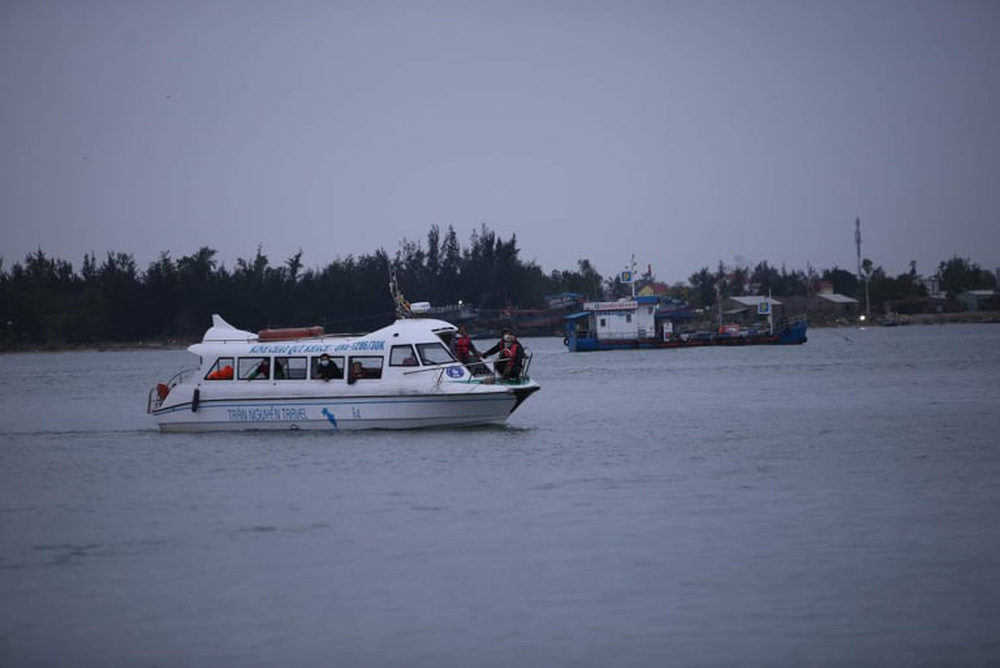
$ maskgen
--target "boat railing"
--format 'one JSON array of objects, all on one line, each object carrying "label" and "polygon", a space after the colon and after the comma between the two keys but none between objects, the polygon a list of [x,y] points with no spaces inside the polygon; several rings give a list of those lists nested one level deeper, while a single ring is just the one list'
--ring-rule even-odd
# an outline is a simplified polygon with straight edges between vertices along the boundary
[{"label": "boat railing", "polygon": [[176,373],[167,383],[168,387],[172,388],[187,381],[192,375],[199,371],[199,367],[193,367],[184,369]]},{"label": "boat railing", "polygon": [[162,405],[163,400],[165,397],[162,392],[162,383],[150,388],[147,399],[147,413],[151,413]]},{"label": "boat railing", "polygon": [[479,362],[464,365],[475,378],[477,375],[474,369],[486,367],[488,374],[477,374],[482,377],[485,376],[486,380],[480,382],[495,382],[511,384],[518,384],[522,382],[530,380],[529,369],[534,355],[529,350],[525,348],[521,369],[517,377],[513,379],[505,378],[496,372],[494,367],[491,368],[490,362],[485,359]]},{"label": "boat railing", "polygon": [[520,376],[522,379],[526,380],[530,379],[528,372],[533,358],[533,354],[525,348],[524,359]]},{"label": "boat railing", "polygon": [[199,371],[199,367],[193,367],[184,369],[178,372],[166,383],[160,383],[150,389],[147,399],[147,414],[160,408],[171,390],[176,386],[186,381]]},{"label": "boat railing", "polygon": [[[530,380],[528,373],[533,354],[526,351],[524,355],[521,371],[517,379],[506,379],[497,374],[490,361],[484,358],[474,362],[460,364],[469,374],[471,381],[483,383],[495,383],[499,382],[512,384]],[[411,369],[404,372],[405,375],[433,372],[438,373],[434,384],[440,384],[448,368],[455,368],[455,363],[448,363]]]}]

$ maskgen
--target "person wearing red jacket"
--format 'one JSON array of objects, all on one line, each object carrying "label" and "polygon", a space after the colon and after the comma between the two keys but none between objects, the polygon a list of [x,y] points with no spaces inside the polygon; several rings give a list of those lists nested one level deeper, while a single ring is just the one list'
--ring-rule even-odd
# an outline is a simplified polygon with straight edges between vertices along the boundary
[{"label": "person wearing red jacket", "polygon": [[494,366],[496,373],[505,379],[519,379],[523,367],[524,357],[523,347],[511,330],[504,328],[502,332],[502,338],[497,344],[484,353],[485,357],[495,353],[499,354]]}]

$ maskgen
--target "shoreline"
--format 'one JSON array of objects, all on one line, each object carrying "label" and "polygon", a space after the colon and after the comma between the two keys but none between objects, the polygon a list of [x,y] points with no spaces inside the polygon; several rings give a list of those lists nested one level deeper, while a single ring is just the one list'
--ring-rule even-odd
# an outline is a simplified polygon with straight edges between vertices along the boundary
[{"label": "shoreline", "polygon": [[966,311],[966,312],[932,314],[892,314],[873,316],[870,324],[878,326],[929,325],[942,324],[1000,324],[1000,311]]}]

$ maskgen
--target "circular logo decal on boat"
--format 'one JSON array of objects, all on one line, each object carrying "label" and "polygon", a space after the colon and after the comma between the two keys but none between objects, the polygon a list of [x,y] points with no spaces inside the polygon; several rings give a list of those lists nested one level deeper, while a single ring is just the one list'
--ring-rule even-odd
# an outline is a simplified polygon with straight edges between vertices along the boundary
[{"label": "circular logo decal on boat", "polygon": [[449,377],[456,378],[461,378],[464,374],[463,368],[457,367],[450,367],[445,371]]}]

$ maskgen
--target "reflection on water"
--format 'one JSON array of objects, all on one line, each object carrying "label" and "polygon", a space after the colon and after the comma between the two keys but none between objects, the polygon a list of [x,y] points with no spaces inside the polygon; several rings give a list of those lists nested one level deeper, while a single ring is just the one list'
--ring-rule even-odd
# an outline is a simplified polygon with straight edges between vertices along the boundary
[{"label": "reflection on water", "polygon": [[144,413],[147,389],[190,363],[186,351],[0,355],[0,665],[447,666],[991,665],[1000,662],[1000,563],[995,511],[1000,503],[1000,460],[995,445],[1000,426],[1000,328],[957,326],[813,331],[805,347],[566,353],[558,338],[527,340],[536,354],[531,371],[543,386],[504,426],[414,432],[159,434]]}]

